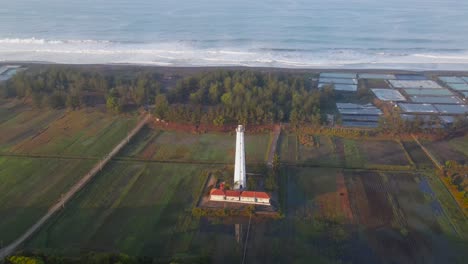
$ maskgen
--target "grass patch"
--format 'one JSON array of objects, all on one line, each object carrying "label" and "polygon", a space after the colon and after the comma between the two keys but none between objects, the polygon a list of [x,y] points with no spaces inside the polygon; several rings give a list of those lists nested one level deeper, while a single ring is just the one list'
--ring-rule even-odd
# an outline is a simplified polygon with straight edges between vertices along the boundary
[{"label": "grass patch", "polygon": [[343,138],[342,141],[344,146],[345,162],[345,163],[347,167],[356,168],[361,168],[365,165],[365,160],[363,156],[362,156],[358,146],[358,142],[355,140]]},{"label": "grass patch", "polygon": [[307,146],[299,144],[299,162],[305,164],[315,165],[320,166],[328,166],[337,167],[342,166],[341,160],[336,152],[336,148],[334,144],[333,139],[328,136],[322,135],[318,135],[313,138],[315,138],[316,146]]},{"label": "grass patch", "polygon": [[115,146],[136,124],[136,117],[118,117],[95,111],[91,112],[81,111],[75,111],[66,113],[63,117],[50,123],[47,128],[39,134],[24,140],[12,148],[11,151],[18,153],[49,154],[57,154],[81,156],[101,156],[105,154]]},{"label": "grass patch", "polygon": [[[120,156],[127,156],[151,160],[181,161],[185,161],[189,162],[194,161],[233,162],[235,153],[235,135],[217,133],[195,134],[185,132],[152,130],[148,128],[140,134],[125,148]],[[269,142],[269,138],[268,134],[245,134],[246,163],[261,163],[265,161]]]},{"label": "grass patch", "polygon": [[45,213],[52,204],[60,198],[61,194],[65,192],[80,178],[90,169],[95,161],[85,160],[62,160],[44,159],[12,158],[0,157],[0,213],[1,217],[0,226],[0,240],[6,244],[19,236]]},{"label": "grass patch", "polygon": [[444,211],[450,222],[451,228],[455,229],[460,236],[466,239],[466,235],[468,232],[468,222],[465,216],[461,211],[459,207],[451,194],[444,185],[441,179],[434,173],[427,172],[425,176],[429,179],[428,183],[429,183],[433,190]]},{"label": "grass patch", "polygon": [[78,253],[82,247],[111,251],[117,251],[133,255],[163,256],[178,252],[185,252],[198,225],[197,220],[191,218],[191,207],[200,190],[200,182],[204,182],[203,172],[206,166],[173,164],[153,164],[118,162],[106,168],[98,178],[72,202],[32,240],[27,244],[26,248],[46,250],[52,248],[61,252],[71,254]]}]

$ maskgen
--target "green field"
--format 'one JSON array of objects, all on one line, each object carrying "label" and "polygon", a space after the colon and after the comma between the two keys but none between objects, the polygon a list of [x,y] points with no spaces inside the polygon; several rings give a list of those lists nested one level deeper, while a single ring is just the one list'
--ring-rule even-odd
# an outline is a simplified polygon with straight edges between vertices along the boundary
[{"label": "green field", "polygon": [[279,154],[282,161],[293,164],[303,164],[315,166],[335,167],[339,167],[343,166],[342,156],[336,148],[336,140],[335,138],[323,135],[319,135],[315,136],[316,146],[305,146],[299,143],[296,134],[290,133],[282,133],[279,140]]},{"label": "green field", "polygon": [[297,136],[294,134],[283,132],[280,136],[278,144],[279,144],[279,146],[278,150],[280,158],[282,162],[294,163],[297,162],[298,157],[297,156],[297,149],[299,146],[298,139],[297,141]]},{"label": "green field", "polygon": [[[445,257],[449,259],[458,248],[437,247],[431,249],[433,238],[448,244],[448,238],[457,236],[438,201],[439,197],[431,191],[431,185],[424,176],[413,173],[386,173],[347,171],[337,169],[285,167],[281,175],[284,180],[282,186],[286,191],[284,207],[285,218],[279,220],[265,219],[254,220],[250,226],[246,258],[248,262],[287,262],[292,255],[297,263],[307,263],[311,258],[320,263],[330,263],[351,257],[364,262],[390,261],[417,262],[428,256]],[[213,262],[239,263],[242,259],[244,242],[247,234],[248,218],[196,218],[191,216],[191,209],[200,191],[209,169],[206,165],[129,162],[114,162],[58,215],[30,241],[26,244],[24,248],[58,254],[77,255],[85,249],[156,257],[162,261],[177,257],[209,256]],[[377,255],[362,254],[363,250],[373,250]],[[391,244],[393,256],[383,249]]]},{"label": "green field", "polygon": [[279,145],[279,152],[282,161],[289,164],[330,167],[337,168],[358,168],[381,169],[399,169],[406,170],[411,169],[411,162],[404,149],[397,141],[342,138],[318,134],[313,136],[315,142],[314,146],[306,146],[299,143],[296,134],[290,133],[283,133],[280,138]]},{"label": "green field", "polygon": [[427,156],[417,143],[413,140],[408,140],[410,141],[402,141],[402,144],[407,152],[411,159],[415,164],[418,169],[434,169],[434,167],[433,163]]},{"label": "green field", "polygon": [[456,137],[449,140],[448,142],[452,148],[453,148],[459,152],[464,154],[465,158],[467,158],[468,160],[468,134],[467,132],[464,136]]},{"label": "green field", "polygon": [[183,253],[190,250],[191,241],[199,222],[191,217],[191,209],[206,179],[207,166],[174,164],[154,164],[118,162],[110,164],[97,179],[72,202],[33,239],[27,244],[26,248],[57,251],[72,254],[79,252],[83,248],[87,248],[108,251],[117,251],[133,255],[160,256],[171,256],[177,253]]},{"label": "green field", "polygon": [[[29,154],[67,155],[87,157],[94,156],[101,156],[105,154],[122,140],[136,123],[137,117],[117,117],[98,112],[75,111],[63,114],[61,117],[49,123],[44,123],[45,129],[38,133],[21,141],[14,146],[10,147],[9,151],[14,153]],[[15,126],[10,124],[10,128]]]},{"label": "green field", "polygon": [[107,153],[122,139],[126,136],[127,130],[132,128],[136,122],[136,117],[118,117],[95,111],[90,113],[85,110],[72,112],[45,110],[37,111],[12,103],[0,102],[0,108],[1,114],[6,114],[8,118],[0,120],[0,175],[0,242],[7,243],[16,238],[43,215],[52,204],[75,183],[88,172],[98,159]]},{"label": "green field", "polygon": [[[150,256],[166,262],[176,257],[185,258],[207,256],[215,263],[241,263],[246,246],[246,263],[330,263],[350,262],[361,263],[421,263],[428,259],[442,259],[455,264],[464,242],[461,238],[468,232],[467,222],[441,181],[433,174],[430,161],[413,141],[404,142],[341,138],[314,134],[315,147],[301,145],[295,133],[281,133],[278,151],[283,164],[279,178],[279,206],[284,217],[280,219],[254,217],[248,229],[249,218],[239,217],[215,218],[195,218],[191,213],[209,172],[214,169],[223,169],[226,175],[233,168],[216,163],[233,164],[235,151],[235,134],[210,133],[198,134],[157,129],[147,126],[87,186],[24,245],[22,249],[56,254],[75,255],[90,251],[123,253],[136,256]],[[97,111],[35,111],[10,103],[0,101],[0,230],[0,242],[7,245],[31,225],[105,154],[121,140],[136,123],[137,116],[114,116]],[[245,134],[246,158],[252,173],[254,163],[265,164],[272,134]],[[446,154],[466,160],[466,136],[445,142],[425,142],[442,159],[447,159]]]},{"label": "green field", "polygon": [[[289,167],[286,171],[288,185],[287,198],[287,218],[297,218],[302,219],[296,223],[297,227],[303,226],[304,232],[314,234],[314,225],[304,226],[306,219],[325,219],[345,224],[341,225],[349,235],[354,234],[358,240],[351,239],[348,243],[367,245],[371,251],[376,252],[378,262],[391,263],[412,263],[419,262],[427,258],[441,257],[450,258],[461,253],[460,248],[454,244],[448,246],[451,240],[459,240],[460,236],[456,229],[468,227],[466,223],[460,222],[453,223],[452,217],[460,218],[460,212],[451,212],[455,215],[445,214],[445,204],[446,194],[440,194],[439,186],[434,186],[432,179],[416,173],[383,173],[359,171],[343,171],[335,169],[297,168]],[[439,244],[434,247],[434,240]],[[363,248],[357,249],[356,255]]]},{"label": "green field", "polygon": [[105,154],[123,138],[136,123],[137,117],[133,115],[128,117],[111,115],[106,113],[94,110],[66,111],[62,110],[32,109],[17,102],[0,101],[0,145],[0,152],[26,155],[30,154],[39,155],[63,155],[89,157],[92,156],[101,156]]},{"label": "green field", "polygon": [[[176,161],[197,162],[195,161],[206,162],[213,162],[230,163],[234,161],[235,149],[235,134],[208,133],[202,134],[195,134],[186,132],[172,131],[165,131],[149,128],[145,128],[123,151],[120,155],[122,157],[131,157],[149,160]],[[246,163],[260,163],[265,161],[270,137],[266,134],[251,134],[245,133],[246,157]]]},{"label": "green field", "polygon": [[442,164],[449,160],[453,160],[463,164],[464,163],[466,164],[468,160],[468,134],[464,134],[466,135],[453,138],[449,140],[439,141],[422,141],[423,145],[433,154],[438,161]]},{"label": "green field", "polygon": [[[215,262],[238,263],[242,259],[243,249],[242,242],[246,237],[248,219],[241,218],[211,219],[191,217],[191,209],[205,179],[204,172],[209,168],[200,165],[158,164],[114,162],[85,190],[27,244],[25,248],[60,254],[79,254],[83,248],[101,251],[116,251],[133,255],[153,256],[162,259],[169,259],[175,256],[185,257],[207,255]],[[306,261],[311,258],[327,263],[336,256],[325,256],[320,253],[319,239],[331,240],[331,233],[317,234],[314,240],[302,231],[325,227],[306,227],[313,219],[301,220],[296,214],[281,220],[265,220],[252,223],[249,235],[249,248],[246,259],[250,262],[288,261],[288,254],[280,253],[280,249],[297,256],[297,260]],[[330,244],[324,248],[338,254]],[[343,243],[337,240],[334,245]],[[235,237],[237,228],[239,237]]]},{"label": "green field", "polygon": [[45,213],[51,205],[59,199],[62,193],[66,192],[73,184],[89,170],[95,161],[91,160],[68,160],[46,159],[14,158],[0,157],[0,241],[6,244],[19,236]]},{"label": "green field", "polygon": [[16,109],[20,111],[12,111],[11,116],[0,123],[0,131],[3,131],[0,135],[0,151],[6,151],[23,141],[30,139],[45,129],[49,124],[63,115],[63,111],[38,111],[29,110],[21,111],[24,109]]}]

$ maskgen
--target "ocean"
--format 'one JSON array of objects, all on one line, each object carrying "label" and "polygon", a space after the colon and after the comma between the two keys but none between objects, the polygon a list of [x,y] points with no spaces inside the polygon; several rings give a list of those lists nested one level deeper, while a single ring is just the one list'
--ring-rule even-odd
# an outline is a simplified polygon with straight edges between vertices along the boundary
[{"label": "ocean", "polygon": [[63,0],[0,0],[0,61],[28,61],[83,64],[94,63],[112,63],[179,66],[233,66],[311,68],[380,68],[468,70],[468,1],[461,0],[237,0]]}]

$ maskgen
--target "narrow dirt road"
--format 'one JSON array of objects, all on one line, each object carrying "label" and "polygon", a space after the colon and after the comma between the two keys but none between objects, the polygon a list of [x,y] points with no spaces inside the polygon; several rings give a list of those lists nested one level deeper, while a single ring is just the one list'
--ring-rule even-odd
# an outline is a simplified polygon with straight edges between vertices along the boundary
[{"label": "narrow dirt road", "polygon": [[414,135],[412,135],[412,136],[415,141],[420,147],[430,160],[435,164],[437,168],[442,169],[442,165],[439,162],[427,148],[422,144],[420,142],[416,136]]},{"label": "narrow dirt road", "polygon": [[273,161],[275,153],[276,153],[277,145],[281,131],[281,125],[275,125],[274,129],[273,130],[273,137],[268,155],[267,165],[271,167],[272,165],[273,167]]},{"label": "narrow dirt road", "polygon": [[138,133],[145,124],[149,121],[151,116],[148,113],[127,136],[105,156],[105,158],[101,160],[71,188],[68,192],[64,194],[60,200],[51,206],[46,214],[26,231],[26,232],[14,241],[9,245],[1,249],[0,250],[0,261],[6,257],[11,254],[23,243],[42,227],[46,222],[49,219],[62,208],[63,208],[64,204],[71,200],[76,193],[80,190],[117,154],[130,140],[134,136]]}]

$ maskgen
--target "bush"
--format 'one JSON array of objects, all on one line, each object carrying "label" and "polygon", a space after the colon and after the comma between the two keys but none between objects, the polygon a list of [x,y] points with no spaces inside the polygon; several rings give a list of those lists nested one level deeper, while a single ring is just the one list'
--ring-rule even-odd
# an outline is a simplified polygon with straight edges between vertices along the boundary
[{"label": "bush", "polygon": [[21,256],[11,256],[6,259],[6,263],[9,264],[41,264],[46,263],[41,259],[33,257]]}]

